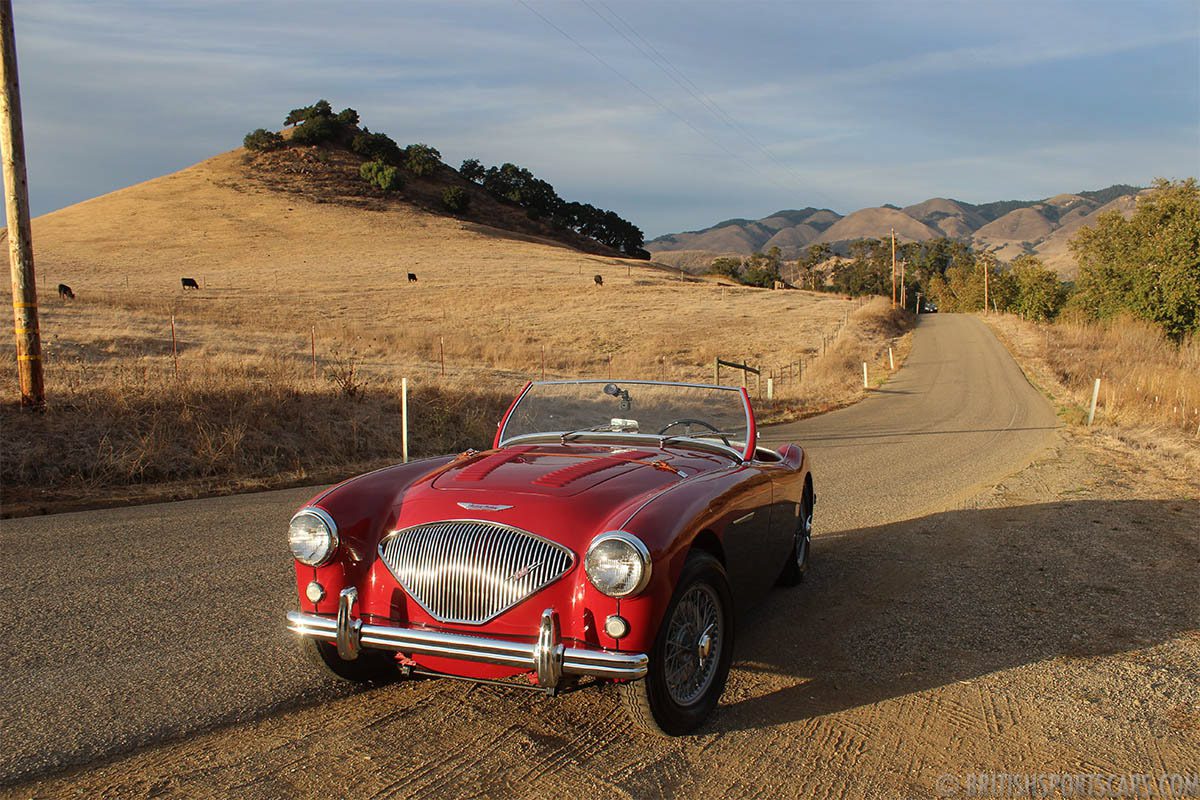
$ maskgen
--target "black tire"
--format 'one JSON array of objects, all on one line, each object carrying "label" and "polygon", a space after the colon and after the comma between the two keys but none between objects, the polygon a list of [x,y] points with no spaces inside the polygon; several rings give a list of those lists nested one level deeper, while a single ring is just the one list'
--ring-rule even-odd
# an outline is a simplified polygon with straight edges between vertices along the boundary
[{"label": "black tire", "polygon": [[809,565],[811,550],[812,518],[815,504],[811,485],[806,485],[802,498],[793,544],[779,579],[780,584],[786,586],[794,586],[802,582]]},{"label": "black tire", "polygon": [[[716,558],[702,551],[694,551],[689,555],[649,656],[649,671],[643,680],[619,685],[623,703],[635,725],[650,733],[666,736],[684,735],[699,728],[713,712],[723,692],[732,660],[734,637],[734,620],[731,594],[724,569]],[[686,596],[689,603],[715,601],[716,636],[709,639],[709,645],[718,647],[709,674],[702,658],[698,669],[705,676],[697,686],[698,695],[681,702],[669,686],[667,654],[682,651],[677,642],[671,646],[672,623],[681,602]],[[673,632],[687,634],[691,630],[681,622]]]},{"label": "black tire", "polygon": [[402,676],[391,654],[374,651],[361,651],[357,659],[347,661],[340,658],[334,645],[306,637],[301,639],[301,647],[307,660],[340,680],[357,683],[379,684],[397,681]]}]

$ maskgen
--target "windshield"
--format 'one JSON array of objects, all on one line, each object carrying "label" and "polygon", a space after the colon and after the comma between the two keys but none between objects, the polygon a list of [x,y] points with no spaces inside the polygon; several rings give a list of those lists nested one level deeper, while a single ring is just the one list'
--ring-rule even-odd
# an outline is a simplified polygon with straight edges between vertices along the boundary
[{"label": "windshield", "polygon": [[683,442],[699,442],[729,450],[747,459],[752,450],[746,443],[753,434],[752,413],[747,399],[739,388],[641,381],[597,381],[555,381],[531,383],[518,399],[506,418],[497,437],[500,446],[520,438],[535,436],[553,436],[565,442],[580,440],[628,439],[634,435]]}]

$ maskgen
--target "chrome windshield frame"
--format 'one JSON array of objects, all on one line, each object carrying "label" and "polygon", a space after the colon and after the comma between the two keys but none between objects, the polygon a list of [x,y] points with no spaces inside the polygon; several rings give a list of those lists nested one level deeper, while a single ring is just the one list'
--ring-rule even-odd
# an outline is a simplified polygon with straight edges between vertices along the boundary
[{"label": "chrome windshield frame", "polygon": [[751,461],[757,445],[757,429],[753,410],[748,393],[744,387],[725,386],[708,384],[645,380],[567,379],[528,382],[509,407],[498,426],[494,444],[496,448],[523,441],[560,441],[564,435],[575,431],[541,431],[506,437],[507,427],[514,413],[531,389],[538,386],[608,384],[678,387],[688,389],[704,389],[734,392],[741,396],[746,422],[747,439],[743,450],[714,441],[710,438],[608,431],[579,432],[579,440],[641,443],[646,442],[656,442],[661,449],[672,443],[685,443],[689,446],[735,457],[741,462]]}]

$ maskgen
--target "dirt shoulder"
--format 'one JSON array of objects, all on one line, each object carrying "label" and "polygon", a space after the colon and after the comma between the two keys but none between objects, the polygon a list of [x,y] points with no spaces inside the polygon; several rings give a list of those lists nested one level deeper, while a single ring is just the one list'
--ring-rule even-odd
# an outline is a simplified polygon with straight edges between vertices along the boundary
[{"label": "dirt shoulder", "polygon": [[696,796],[931,797],[965,793],[970,774],[1194,773],[1200,758],[1200,619],[1194,582],[1200,562],[1200,486],[1194,476],[1144,451],[1067,430],[1035,463],[958,506],[905,522],[817,537],[812,574],[799,589],[775,591],[740,631],[736,662],[722,706],[701,735],[673,740],[647,738],[631,730],[612,692],[583,691],[551,701],[532,694],[447,682],[421,681],[362,691],[345,698],[213,731],[0,792],[4,797],[129,796],[325,797],[350,790],[359,796],[620,797]]}]

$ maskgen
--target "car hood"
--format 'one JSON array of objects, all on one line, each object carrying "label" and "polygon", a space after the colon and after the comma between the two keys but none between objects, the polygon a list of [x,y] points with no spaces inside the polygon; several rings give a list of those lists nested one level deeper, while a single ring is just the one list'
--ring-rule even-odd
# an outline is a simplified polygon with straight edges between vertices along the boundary
[{"label": "car hood", "polygon": [[476,519],[510,525],[542,535],[579,552],[602,527],[620,525],[627,514],[657,492],[703,473],[731,466],[732,461],[721,456],[688,451],[553,443],[549,444],[515,446],[462,457],[409,488],[402,500],[395,529],[446,519]]}]

